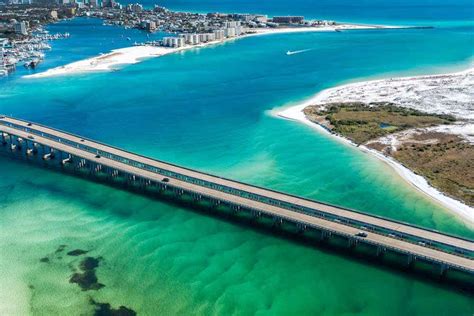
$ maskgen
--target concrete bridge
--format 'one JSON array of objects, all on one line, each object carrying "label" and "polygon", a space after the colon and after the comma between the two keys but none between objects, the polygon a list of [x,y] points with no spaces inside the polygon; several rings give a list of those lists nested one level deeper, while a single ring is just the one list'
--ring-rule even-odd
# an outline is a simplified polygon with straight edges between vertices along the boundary
[{"label": "concrete bridge", "polygon": [[405,223],[336,206],[223,178],[146,157],[95,141],[45,126],[5,116],[0,116],[0,133],[1,149],[10,155],[55,166],[65,171],[78,172],[95,177],[101,177],[107,181],[121,181],[148,191],[169,192],[179,198],[187,197],[198,203],[205,201],[218,208],[226,208],[237,214],[246,213],[258,220],[270,220],[275,225],[292,225],[302,234],[313,234],[321,241],[338,238],[346,241],[348,250],[363,245],[373,247],[375,256],[382,256],[388,252],[404,257],[408,266],[420,261],[431,266],[443,276],[448,271],[454,270],[474,276],[474,241]]}]

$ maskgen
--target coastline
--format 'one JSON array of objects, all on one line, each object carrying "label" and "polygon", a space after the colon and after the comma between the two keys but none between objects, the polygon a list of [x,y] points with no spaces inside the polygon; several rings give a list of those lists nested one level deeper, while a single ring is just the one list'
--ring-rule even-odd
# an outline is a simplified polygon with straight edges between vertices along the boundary
[{"label": "coastline", "polygon": [[170,54],[195,48],[201,48],[213,45],[223,44],[229,41],[238,40],[254,36],[262,36],[276,34],[301,33],[310,32],[330,32],[356,30],[366,30],[408,28],[407,27],[372,25],[346,24],[341,24],[333,26],[311,27],[292,27],[273,29],[257,29],[255,33],[246,34],[238,37],[227,38],[223,40],[204,43],[196,45],[187,45],[182,47],[176,48],[144,45],[140,46],[134,46],[117,49],[111,51],[100,55],[53,68],[37,73],[23,76],[22,78],[42,78],[65,75],[69,75],[87,73],[113,71],[119,69],[120,66],[134,64],[146,59],[159,57]]},{"label": "coastline", "polygon": [[[350,86],[360,86],[387,80],[388,79],[373,80],[352,83],[323,90],[300,104],[281,109],[276,109],[272,110],[272,114],[278,117],[299,122],[309,126],[321,132],[326,133],[345,144],[357,147],[364,152],[372,155],[389,165],[406,181],[411,185],[448,209],[472,225],[474,222],[474,209],[460,201],[446,195],[429,184],[426,179],[412,171],[396,160],[377,151],[362,145],[358,146],[348,139],[334,133],[322,126],[309,120],[303,112],[303,109],[310,105],[319,104],[335,91],[340,89],[344,89]],[[474,72],[474,67],[463,71],[439,75],[429,75],[397,78],[392,80],[405,80],[442,77],[467,74]]]}]

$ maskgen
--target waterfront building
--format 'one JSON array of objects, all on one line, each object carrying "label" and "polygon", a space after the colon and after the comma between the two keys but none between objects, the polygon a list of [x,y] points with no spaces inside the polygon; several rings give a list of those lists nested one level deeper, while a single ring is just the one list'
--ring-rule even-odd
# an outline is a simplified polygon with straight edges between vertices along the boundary
[{"label": "waterfront building", "polygon": [[302,16],[276,16],[272,18],[272,19],[274,23],[293,24],[300,24],[304,23],[304,17]]},{"label": "waterfront building", "polygon": [[214,32],[214,36],[215,40],[220,40],[224,39],[225,35],[225,34],[224,30],[215,30]]},{"label": "waterfront building", "polygon": [[179,35],[183,38],[184,38],[185,43],[188,44],[192,44],[192,34],[186,33],[187,34],[183,34]]},{"label": "waterfront building", "polygon": [[209,42],[217,40],[215,38],[215,37],[214,33],[207,33],[207,41]]},{"label": "waterfront building", "polygon": [[198,34],[192,34],[192,39],[191,44],[195,45],[200,43],[200,39]]},{"label": "waterfront building", "polygon": [[18,22],[14,23],[14,30],[16,34],[27,35],[28,35],[26,23],[22,21],[23,22]]},{"label": "waterfront building", "polygon": [[241,26],[236,26],[235,29],[235,34],[236,36],[240,36],[243,32],[244,34],[244,28]]},{"label": "waterfront building", "polygon": [[146,30],[150,31],[151,32],[156,30],[157,26],[155,21],[147,21],[146,24]]},{"label": "waterfront building", "polygon": [[147,20],[145,21],[141,21],[140,24],[140,28],[141,28],[150,32],[152,32],[156,30],[157,26],[155,21],[151,21]]},{"label": "waterfront building", "polygon": [[163,40],[163,46],[176,48],[181,47],[185,45],[185,39],[182,37],[164,37]]},{"label": "waterfront building", "polygon": [[236,35],[236,29],[234,28],[226,28],[225,31],[225,36],[228,37],[235,37]]},{"label": "waterfront building", "polygon": [[200,42],[207,42],[214,41],[215,39],[215,37],[214,33],[202,33],[204,34],[199,34],[199,38]]}]

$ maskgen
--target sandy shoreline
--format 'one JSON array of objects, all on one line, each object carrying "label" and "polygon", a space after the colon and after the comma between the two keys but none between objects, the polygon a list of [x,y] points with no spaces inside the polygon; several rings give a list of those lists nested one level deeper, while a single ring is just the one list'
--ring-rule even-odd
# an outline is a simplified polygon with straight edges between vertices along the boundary
[{"label": "sandy shoreline", "polygon": [[297,33],[308,32],[334,32],[338,30],[387,29],[400,28],[404,27],[383,26],[375,25],[341,24],[334,26],[307,27],[269,29],[257,29],[255,33],[248,34],[238,37],[230,38],[220,41],[216,41],[195,45],[187,45],[183,47],[176,48],[149,46],[134,46],[112,50],[111,52],[50,69],[37,73],[23,76],[23,78],[41,78],[64,75],[69,75],[86,73],[112,71],[117,70],[120,66],[134,64],[146,59],[158,57],[170,54],[195,48],[200,48],[254,36],[259,36],[275,34]]},{"label": "sandy shoreline", "polygon": [[[413,186],[450,210],[471,224],[474,224],[474,208],[463,203],[446,195],[430,185],[425,178],[416,174],[394,159],[372,149],[362,146],[357,146],[363,151],[371,154],[380,159],[389,165],[404,179]],[[332,133],[328,130],[320,125],[313,122],[306,118],[303,109],[310,105],[319,104],[324,103],[334,91],[353,85],[360,86],[370,84],[374,82],[380,82],[383,80],[375,80],[373,81],[368,81],[339,86],[321,91],[320,93],[298,105],[283,109],[274,109],[273,114],[279,117],[300,122],[323,132],[327,133],[346,144],[356,146],[356,144],[345,138]],[[400,78],[394,79],[416,80],[426,78],[446,77],[460,75],[470,74],[474,72],[474,67],[464,71],[451,74],[427,76],[421,76]]]}]

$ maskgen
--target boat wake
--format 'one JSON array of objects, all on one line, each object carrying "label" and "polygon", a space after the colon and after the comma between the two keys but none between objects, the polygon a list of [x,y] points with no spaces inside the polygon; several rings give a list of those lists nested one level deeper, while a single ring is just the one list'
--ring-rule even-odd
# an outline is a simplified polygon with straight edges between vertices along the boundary
[{"label": "boat wake", "polygon": [[313,50],[311,49],[305,49],[303,50],[292,51],[288,51],[287,50],[286,55],[291,55],[307,52]]}]

